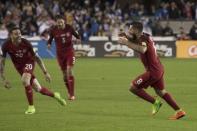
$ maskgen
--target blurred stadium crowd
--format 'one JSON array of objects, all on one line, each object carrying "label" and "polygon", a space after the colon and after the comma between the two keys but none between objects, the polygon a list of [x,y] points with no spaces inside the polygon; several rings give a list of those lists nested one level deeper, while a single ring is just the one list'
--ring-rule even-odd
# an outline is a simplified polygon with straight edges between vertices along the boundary
[{"label": "blurred stadium crowd", "polygon": [[[197,21],[197,0],[0,0],[0,37],[3,37],[7,35],[6,24],[13,22],[20,26],[23,35],[32,36],[45,36],[47,33],[47,29],[54,24],[54,17],[58,14],[64,15],[67,23],[73,25],[74,28],[80,32],[83,41],[87,41],[90,36],[109,36],[109,37],[118,35],[119,30],[124,29],[128,29],[130,23],[135,20],[139,20],[143,22],[144,26],[144,31],[149,33],[155,36],[177,36],[178,39],[197,39],[197,22],[194,21]],[[172,21],[170,20],[179,21],[193,21],[193,24],[188,31],[184,31],[184,26],[179,27],[179,31],[175,33],[172,26],[170,26],[169,22],[166,22],[162,25],[160,21]]]}]

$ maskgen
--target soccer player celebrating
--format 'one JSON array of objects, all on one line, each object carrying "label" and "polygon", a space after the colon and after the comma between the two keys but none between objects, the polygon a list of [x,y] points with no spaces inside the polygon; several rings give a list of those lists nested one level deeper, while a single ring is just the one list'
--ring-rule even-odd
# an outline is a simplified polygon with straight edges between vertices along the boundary
[{"label": "soccer player celebrating", "polygon": [[4,87],[9,89],[11,87],[4,74],[4,70],[6,54],[8,53],[16,69],[21,76],[21,80],[24,87],[25,87],[25,91],[29,105],[27,111],[26,109],[25,114],[34,114],[36,110],[33,104],[33,95],[32,88],[36,91],[44,95],[49,96],[56,99],[62,106],[66,105],[66,101],[62,98],[58,92],[53,93],[46,88],[40,85],[33,73],[36,61],[43,72],[47,81],[50,82],[51,79],[49,74],[46,69],[44,64],[39,56],[34,53],[33,48],[29,41],[23,38],[21,38],[21,32],[19,28],[13,24],[11,24],[8,29],[10,37],[3,44],[0,51],[0,76],[3,82],[4,86]]},{"label": "soccer player celebrating", "polygon": [[56,18],[56,25],[51,28],[50,31],[50,37],[47,44],[48,48],[49,49],[50,49],[52,42],[53,38],[55,40],[56,48],[57,59],[60,67],[62,71],[63,75],[63,79],[68,92],[68,99],[71,100],[75,100],[74,89],[74,76],[72,72],[75,60],[74,51],[73,47],[72,36],[75,36],[77,42],[80,42],[80,37],[78,33],[73,29],[73,27],[65,23],[65,21],[63,17],[59,15],[57,15]]},{"label": "soccer player celebrating", "polygon": [[159,110],[162,105],[162,102],[148,94],[144,89],[148,87],[149,86],[153,87],[157,95],[158,95],[162,98],[176,111],[174,115],[169,118],[169,119],[174,120],[181,118],[187,114],[180,108],[172,97],[165,89],[164,84],[164,80],[163,76],[164,74],[164,70],[163,66],[160,61],[155,48],[154,43],[154,42],[151,37],[147,34],[142,32],[143,28],[143,25],[139,22],[133,22],[130,27],[128,34],[124,33],[121,33],[119,37],[119,43],[123,44],[136,51],[140,54],[140,58],[146,70],[146,72],[141,75],[138,76],[131,84],[130,91],[134,94],[147,101],[153,104],[153,108],[152,113],[154,116]]}]

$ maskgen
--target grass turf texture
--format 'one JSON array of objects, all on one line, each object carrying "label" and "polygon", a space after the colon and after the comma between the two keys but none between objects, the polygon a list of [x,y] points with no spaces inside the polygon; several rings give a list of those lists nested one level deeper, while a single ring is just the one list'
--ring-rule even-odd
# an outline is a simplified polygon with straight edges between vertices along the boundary
[{"label": "grass turf texture", "polygon": [[[12,89],[8,90],[2,87],[2,83],[0,90],[0,131],[148,131],[167,131],[171,130],[182,131],[193,131],[197,130],[197,117],[196,113],[197,103],[196,95],[197,89],[196,87],[197,83],[197,63],[195,59],[161,59],[165,67],[165,73],[166,89],[168,90],[187,113],[187,116],[181,120],[175,121],[168,120],[168,117],[174,113],[174,112],[165,102],[159,112],[155,117],[151,116],[151,104],[148,103],[136,97],[128,91],[130,81],[135,78],[138,74],[143,72],[143,67],[138,59],[78,59],[74,68],[76,79],[76,92],[77,100],[73,102],[68,102],[67,107],[62,107],[54,100],[34,92],[34,102],[36,109],[36,114],[32,115],[25,115],[24,112],[27,108],[27,104],[25,94],[18,74],[14,70],[10,60],[6,60],[6,76],[11,81]],[[42,85],[50,86],[50,89],[54,91],[59,91],[66,98],[66,93],[61,73],[57,64],[56,60],[44,60],[44,61],[52,77],[52,82],[49,84],[45,81],[40,69],[36,68],[35,73],[37,77]],[[155,95],[151,88],[146,90],[153,95]]]}]

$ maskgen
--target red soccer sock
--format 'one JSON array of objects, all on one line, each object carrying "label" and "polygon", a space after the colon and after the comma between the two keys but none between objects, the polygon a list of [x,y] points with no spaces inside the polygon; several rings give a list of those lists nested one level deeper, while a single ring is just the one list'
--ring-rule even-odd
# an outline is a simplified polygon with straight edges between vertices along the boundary
[{"label": "red soccer sock", "polygon": [[155,102],[155,98],[154,98],[143,90],[144,89],[134,89],[136,90],[132,91],[134,94],[147,101],[153,104]]},{"label": "red soccer sock", "polygon": [[48,88],[42,87],[40,91],[39,91],[42,95],[46,95],[52,97],[54,97],[54,93],[47,89]]},{"label": "red soccer sock", "polygon": [[70,88],[68,80],[66,80],[68,79],[64,80],[64,82],[68,92],[69,95],[70,93]]},{"label": "red soccer sock", "polygon": [[69,79],[69,84],[70,92],[70,96],[74,96],[74,83],[75,81],[74,76],[70,76]]},{"label": "red soccer sock", "polygon": [[169,93],[165,93],[163,97],[162,98],[175,110],[179,110],[180,108],[175,101],[171,96]]},{"label": "red soccer sock", "polygon": [[33,93],[31,85],[27,86],[26,85],[25,90],[26,95],[29,105],[33,105]]}]

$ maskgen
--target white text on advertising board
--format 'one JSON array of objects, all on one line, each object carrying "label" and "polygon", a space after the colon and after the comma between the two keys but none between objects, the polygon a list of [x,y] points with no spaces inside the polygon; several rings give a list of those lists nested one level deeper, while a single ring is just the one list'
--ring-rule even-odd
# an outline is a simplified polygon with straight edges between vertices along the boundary
[{"label": "white text on advertising board", "polygon": [[163,45],[155,44],[156,49],[161,50],[162,50],[166,51],[165,56],[168,57],[172,56],[173,55],[172,50],[172,48],[167,46],[168,45]]},{"label": "white text on advertising board", "polygon": [[118,51],[116,52],[120,51],[126,54],[124,55],[128,57],[133,57],[134,55],[134,51],[126,46],[125,45],[115,44],[111,43],[113,42],[106,42],[104,45],[104,50],[107,52],[113,52]]},{"label": "white text on advertising board", "polygon": [[95,48],[90,46],[91,45],[85,45],[77,44],[79,45],[74,45],[75,52],[80,55],[83,56],[87,56],[94,57],[95,55]]}]

